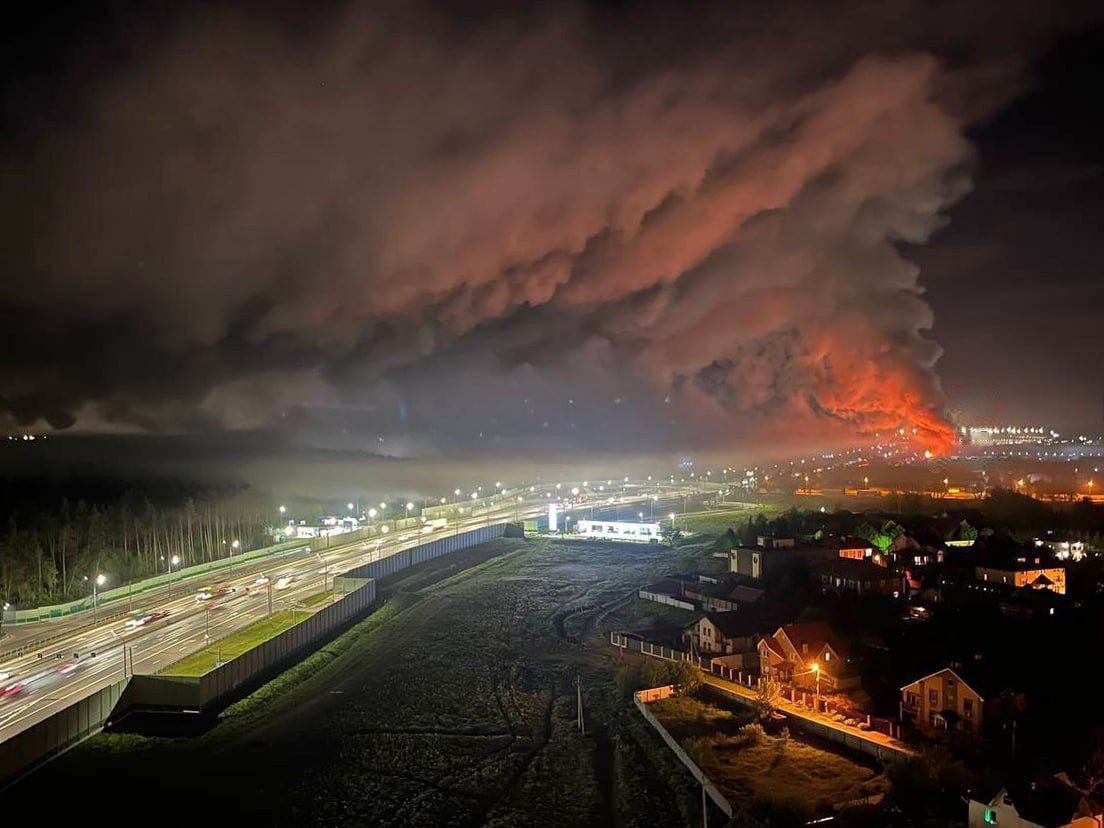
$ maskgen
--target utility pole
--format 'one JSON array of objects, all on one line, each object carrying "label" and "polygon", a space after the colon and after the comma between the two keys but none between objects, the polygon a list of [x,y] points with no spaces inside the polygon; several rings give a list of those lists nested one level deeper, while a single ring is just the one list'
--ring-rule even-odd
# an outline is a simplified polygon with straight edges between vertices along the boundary
[{"label": "utility pole", "polygon": [[581,677],[577,673],[575,682],[577,691],[577,721],[580,732],[585,737],[585,725],[581,689]]},{"label": "utility pole", "polygon": [[701,782],[701,800],[702,822],[703,828],[708,828],[708,807],[705,784],[704,785],[704,777]]},{"label": "utility pole", "polygon": [[271,616],[273,611],[273,588],[272,583],[270,578],[267,585],[268,589],[268,615]]}]

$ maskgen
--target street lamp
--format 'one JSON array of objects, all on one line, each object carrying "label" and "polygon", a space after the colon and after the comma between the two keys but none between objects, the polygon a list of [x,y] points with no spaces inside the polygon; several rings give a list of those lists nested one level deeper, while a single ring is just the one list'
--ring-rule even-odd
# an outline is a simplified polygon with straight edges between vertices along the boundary
[{"label": "street lamp", "polygon": [[815,676],[816,684],[816,691],[815,689],[816,697],[815,708],[818,713],[820,712],[820,666],[816,661],[812,665],[812,670]]},{"label": "street lamp", "polygon": [[354,509],[354,505],[352,502],[348,502],[347,504],[347,508],[350,512]]},{"label": "street lamp", "polygon": [[280,505],[279,507],[279,511],[281,515],[285,514],[288,508],[284,505]]},{"label": "street lamp", "polygon": [[[103,586],[107,579],[105,575],[99,574],[92,580],[93,592],[93,612],[94,624],[97,617],[98,595],[98,587]],[[89,580],[88,576],[85,576],[84,580],[88,581]]]},{"label": "street lamp", "polygon": [[378,513],[376,509],[373,507],[368,510],[368,515],[370,519],[374,519]]},{"label": "street lamp", "polygon": [[408,512],[412,511],[414,509],[414,505],[413,502],[408,502],[405,507]]}]

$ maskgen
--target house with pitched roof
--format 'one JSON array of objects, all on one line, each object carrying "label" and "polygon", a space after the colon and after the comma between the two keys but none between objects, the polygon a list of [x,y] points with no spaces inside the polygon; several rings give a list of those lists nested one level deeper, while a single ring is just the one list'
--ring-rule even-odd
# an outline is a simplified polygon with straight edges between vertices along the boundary
[{"label": "house with pitched roof", "polygon": [[1019,828],[1100,828],[1104,823],[1104,806],[1074,784],[1065,772],[1022,782],[1009,783],[992,793],[979,791],[972,794],[968,802],[968,828],[988,828],[992,826]]},{"label": "house with pitched roof", "polygon": [[814,689],[819,681],[821,691],[826,693],[858,687],[861,679],[853,669],[845,650],[829,626],[822,622],[785,624],[758,642],[761,675],[804,689]]},{"label": "house with pitched roof", "polygon": [[751,612],[718,612],[708,611],[698,615],[693,622],[685,626],[684,639],[694,652],[710,655],[727,655],[756,652],[756,643],[759,637],[758,626],[760,622],[758,616]]},{"label": "house with pitched roof", "polygon": [[985,699],[979,689],[963,678],[961,668],[956,670],[948,666],[925,675],[901,688],[900,717],[903,722],[927,731],[944,730],[957,730],[970,734],[978,734],[984,724],[985,708]]}]

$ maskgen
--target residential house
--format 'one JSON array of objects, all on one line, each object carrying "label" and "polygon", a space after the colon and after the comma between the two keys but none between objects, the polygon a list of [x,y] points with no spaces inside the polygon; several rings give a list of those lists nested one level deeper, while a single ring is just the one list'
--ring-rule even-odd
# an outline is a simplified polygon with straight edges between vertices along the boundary
[{"label": "residential house", "polygon": [[979,689],[973,686],[960,675],[961,670],[946,667],[921,677],[901,688],[900,717],[902,721],[923,730],[957,730],[970,734],[978,734],[983,726],[985,714],[985,700]]},{"label": "residential house", "polygon": [[968,802],[968,828],[988,828],[992,826],[1018,828],[1101,828],[1104,824],[1104,807],[1087,793],[1076,787],[1065,772],[1031,781],[1003,786],[991,796],[979,792],[972,795]]},{"label": "residential house", "polygon": [[860,680],[851,665],[844,649],[828,625],[820,622],[790,624],[780,627],[770,636],[763,637],[758,643],[760,674],[805,689],[814,689],[819,684],[821,691],[826,693],[858,687]]},{"label": "residential house", "polygon": [[986,585],[991,584],[1012,588],[1030,587],[1036,589],[1048,589],[1061,595],[1066,594],[1066,567],[1055,560],[1048,550],[1036,548],[1031,550],[1021,550],[988,556],[986,560],[975,567],[976,580]]},{"label": "residential house", "polygon": [[823,587],[837,591],[852,591],[859,594],[876,593],[891,595],[898,595],[902,587],[902,579],[890,570],[869,560],[846,558],[840,558],[818,565],[815,570]]},{"label": "residential house", "polygon": [[830,545],[837,551],[837,557],[856,560],[869,560],[873,558],[875,550],[872,544],[865,539],[853,536],[834,538],[830,541]]},{"label": "residential house", "polygon": [[756,580],[763,580],[775,572],[790,566],[794,560],[802,559],[814,564],[832,559],[838,556],[837,550],[829,546],[799,545],[801,546],[769,547],[765,548],[738,546],[728,552],[730,572]]},{"label": "residential house", "polygon": [[764,594],[763,590],[743,585],[733,585],[729,583],[699,583],[693,584],[687,584],[684,592],[685,596],[697,602],[701,609],[719,612],[732,612],[738,610],[743,605],[754,604],[762,599]]},{"label": "residential house", "polygon": [[1069,603],[1067,597],[1048,589],[1033,588],[1029,586],[1016,589],[999,600],[1000,611],[1005,617],[1025,619],[1035,619],[1052,618],[1064,613]]},{"label": "residential house", "polygon": [[753,612],[715,612],[709,611],[701,614],[685,627],[684,638],[686,642],[694,652],[709,655],[749,654],[749,665],[755,660],[750,655],[756,653],[756,643],[759,637],[758,629],[759,619]]},{"label": "residential house", "polygon": [[759,535],[756,540],[756,545],[760,548],[772,549],[791,548],[795,547],[795,540],[791,537],[783,537],[771,535]]}]

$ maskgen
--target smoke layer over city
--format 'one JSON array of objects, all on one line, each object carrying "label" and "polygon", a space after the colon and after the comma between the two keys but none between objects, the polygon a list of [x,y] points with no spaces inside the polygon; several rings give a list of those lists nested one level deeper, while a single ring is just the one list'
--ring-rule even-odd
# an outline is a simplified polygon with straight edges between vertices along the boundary
[{"label": "smoke layer over city", "polygon": [[953,4],[895,2],[853,9],[845,30],[829,4],[765,4],[717,16],[572,6],[534,15],[408,3],[357,5],[323,13],[195,10],[180,19],[129,21],[89,55],[65,92],[38,99],[28,86],[8,95],[2,202],[6,214],[0,415],[19,425],[97,431],[285,428],[422,453],[438,446],[535,439],[627,448],[661,438],[676,446],[724,446],[802,433],[804,440],[847,441],[904,428],[936,451],[952,440],[936,370],[941,347],[927,335],[934,317],[906,247],[924,244],[970,189],[974,152],[963,132],[1022,90],[1024,32],[1058,24],[1022,7],[970,13]]}]

